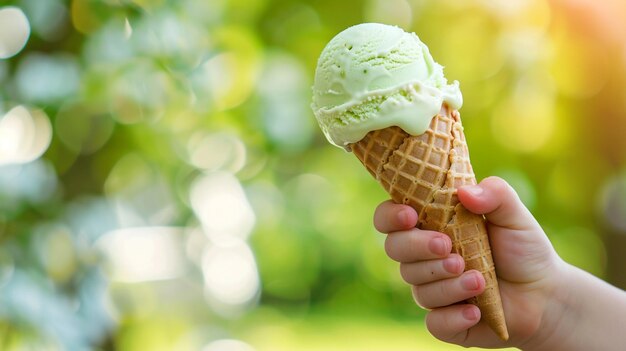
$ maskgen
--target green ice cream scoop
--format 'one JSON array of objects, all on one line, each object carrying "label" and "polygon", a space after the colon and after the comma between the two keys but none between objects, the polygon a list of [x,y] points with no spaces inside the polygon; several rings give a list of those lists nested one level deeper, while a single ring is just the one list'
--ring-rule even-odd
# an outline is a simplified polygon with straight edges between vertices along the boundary
[{"label": "green ice cream scoop", "polygon": [[424,133],[428,127],[433,116],[438,113],[444,100],[454,109],[459,109],[463,102],[458,82],[449,85],[443,73],[443,67],[434,61],[426,45],[422,43],[415,33],[408,33],[398,27],[374,23],[365,23],[348,28],[334,37],[323,50],[318,61],[313,89],[313,99],[312,108],[322,130],[331,143],[340,147],[345,147],[362,139],[368,132],[393,126],[398,126],[410,134],[417,135]]}]

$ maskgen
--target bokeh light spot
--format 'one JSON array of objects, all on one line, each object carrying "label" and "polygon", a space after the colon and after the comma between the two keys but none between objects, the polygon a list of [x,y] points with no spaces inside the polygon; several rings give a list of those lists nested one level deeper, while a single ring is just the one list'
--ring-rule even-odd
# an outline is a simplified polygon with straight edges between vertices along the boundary
[{"label": "bokeh light spot", "polygon": [[96,2],[88,0],[72,0],[71,5],[71,18],[75,28],[79,31],[85,34],[88,34],[96,30],[102,23],[101,17],[97,12],[94,5],[98,3]]},{"label": "bokeh light spot", "polygon": [[557,25],[555,29],[556,34],[554,35],[553,46],[554,55],[551,67],[551,72],[559,92],[566,96],[580,99],[590,97],[598,94],[607,83],[610,75],[609,68],[609,59],[611,55],[601,43],[590,37],[576,35],[576,40],[571,40],[568,36],[572,35],[570,31]]},{"label": "bokeh light spot", "polygon": [[15,163],[19,164],[30,162],[40,157],[49,147],[52,137],[52,128],[49,120],[46,114],[40,110],[29,111],[26,107],[20,105],[7,112],[0,120],[0,165]]},{"label": "bokeh light spot", "polygon": [[212,134],[196,133],[190,140],[188,144],[189,162],[197,168],[209,171],[223,170],[235,173],[242,169],[246,162],[246,148],[242,141],[234,135],[219,133]]},{"label": "bokeh light spot", "polygon": [[96,246],[108,257],[109,273],[114,280],[124,282],[139,282],[163,280],[176,278],[182,275],[185,270],[184,251],[182,247],[182,229],[173,227],[137,227],[116,230],[106,234],[97,241]]},{"label": "bokeh light spot", "polygon": [[11,7],[6,7],[0,8],[0,59],[10,58],[20,52],[26,44],[30,35],[30,24],[24,12],[20,8],[9,6]]},{"label": "bokeh light spot", "polygon": [[209,241],[207,237],[200,227],[190,225],[185,231],[186,235],[185,246],[185,251],[188,258],[197,265],[200,266],[202,265],[202,258]]},{"label": "bokeh light spot", "polygon": [[49,103],[61,100],[71,96],[77,92],[80,82],[80,68],[75,58],[68,54],[60,54],[52,55],[40,53],[31,53],[21,61],[16,74],[17,89],[21,96],[27,101],[38,103]]},{"label": "bokeh light spot", "polygon": [[292,56],[284,53],[270,55],[265,63],[259,84],[258,92],[261,98],[261,111],[266,131],[271,140],[282,146],[285,151],[292,152],[298,152],[310,143],[317,128],[314,124],[314,120],[308,107],[310,90],[305,71],[301,64]]},{"label": "bokeh light spot", "polygon": [[91,246],[98,238],[107,233],[114,231],[120,227],[116,216],[111,207],[110,202],[103,198],[83,196],[79,198],[75,199],[66,206],[65,222],[67,222],[72,232],[79,236],[77,242],[83,243]]},{"label": "bokeh light spot", "polygon": [[198,75],[197,75],[199,91],[199,97],[206,96],[212,97],[213,104],[221,110],[236,106],[245,100],[248,92],[237,87],[237,56],[233,53],[222,53],[205,62],[201,67]]},{"label": "bokeh light spot", "polygon": [[216,32],[213,38],[216,44],[223,46],[224,50],[213,56],[203,55],[210,58],[201,64],[190,76],[192,86],[196,99],[195,108],[202,111],[213,109],[220,111],[227,110],[238,106],[249,98],[256,84],[260,72],[260,54],[256,34],[241,27],[228,27]]},{"label": "bokeh light spot", "polygon": [[138,51],[147,56],[153,56],[162,58],[161,63],[174,70],[181,69],[185,71],[200,64],[202,60],[206,58],[210,37],[202,27],[195,21],[190,21],[184,14],[177,11],[166,11],[160,9],[155,11],[149,16],[144,16],[133,22],[131,41]]},{"label": "bokeh light spot", "polygon": [[237,238],[244,239],[248,237],[251,232],[255,222],[255,215],[239,182],[232,174],[225,172],[214,172],[195,180],[191,187],[190,193],[191,203],[194,212],[212,241],[218,244],[228,244]]},{"label": "bokeh light spot", "polygon": [[365,6],[364,22],[370,22],[383,23],[392,25],[396,25],[406,30],[410,29],[412,25],[412,8],[408,1],[404,0],[368,0]]},{"label": "bokeh light spot", "polygon": [[109,113],[97,106],[78,102],[80,103],[69,103],[61,107],[57,115],[55,122],[55,128],[60,139],[70,150],[82,154],[92,154],[104,146],[111,136],[114,128],[114,123]]},{"label": "bokeh light spot", "polygon": [[[454,26],[441,25],[446,30],[436,35],[437,40],[426,42],[434,56],[439,57],[438,62],[445,66],[447,78],[461,81],[462,87],[474,81],[480,81],[493,76],[502,70],[505,62],[505,55],[498,43],[499,33],[496,22],[484,13],[469,8],[463,16],[451,17],[456,22]],[[458,59],[460,51],[463,53],[463,59]]]},{"label": "bokeh light spot", "polygon": [[257,295],[260,287],[260,282],[255,260],[251,250],[243,241],[227,247],[214,246],[207,249],[203,258],[202,265],[202,269],[205,281],[205,288],[210,302],[214,299],[216,303],[235,307],[247,304]]},{"label": "bokeh light spot", "polygon": [[544,85],[521,80],[515,90],[513,96],[496,107],[491,117],[491,126],[494,137],[504,146],[512,150],[522,152],[534,152],[544,146],[551,138],[555,129],[554,102],[553,93]]},{"label": "bokeh light spot", "polygon": [[61,225],[49,224],[45,224],[35,229],[35,232],[40,236],[40,240],[35,241],[40,260],[47,273],[51,278],[60,283],[65,283],[71,279],[75,272],[78,265],[76,252],[73,243],[73,239],[69,229]]},{"label": "bokeh light spot", "polygon": [[116,77],[115,88],[118,93],[127,97],[144,106],[153,108],[158,111],[163,109],[169,98],[168,94],[171,90],[170,81],[165,73],[160,69],[148,61],[137,62],[127,70],[123,71],[120,75]]},{"label": "bokeh light spot", "polygon": [[15,164],[0,166],[0,198],[4,199],[0,203],[0,209],[5,215],[22,206],[24,201],[34,204],[44,203],[54,195],[57,189],[58,181],[55,171],[52,165],[45,160],[39,159],[32,162],[21,164]]},{"label": "bokeh light spot", "polygon": [[100,67],[120,67],[117,65],[130,61],[136,49],[126,37],[127,33],[124,23],[117,19],[112,19],[96,32],[90,35],[87,39],[83,53],[88,63]]},{"label": "bokeh light spot", "polygon": [[529,70],[540,70],[542,66],[537,63],[547,61],[550,51],[550,42],[544,30],[533,28],[526,28],[519,30],[511,31],[504,33],[499,40],[499,45],[501,49],[507,56],[507,61],[517,69],[522,72]]},{"label": "bokeh light spot", "polygon": [[149,163],[138,154],[132,153],[121,158],[112,169],[104,184],[104,190],[108,198],[112,202],[121,226],[125,227],[136,226],[167,226],[173,223],[178,213],[172,190],[159,168]]},{"label": "bokeh light spot", "polygon": [[56,41],[63,37],[66,33],[69,26],[69,14],[66,5],[60,0],[48,0],[44,1],[38,0],[20,0],[23,9],[30,21],[32,30],[37,36],[49,41]]}]

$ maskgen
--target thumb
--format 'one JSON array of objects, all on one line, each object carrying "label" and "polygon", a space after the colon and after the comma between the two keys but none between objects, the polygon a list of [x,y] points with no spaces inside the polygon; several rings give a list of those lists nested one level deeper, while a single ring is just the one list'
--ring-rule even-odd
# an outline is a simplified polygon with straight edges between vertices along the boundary
[{"label": "thumb", "polygon": [[505,181],[498,177],[488,177],[476,185],[466,186],[458,189],[458,197],[461,203],[470,211],[479,214],[484,214],[488,222],[494,225],[514,230],[527,231],[541,228],[530,212],[521,201],[514,189]]},{"label": "thumb", "polygon": [[546,277],[547,268],[554,260],[556,254],[545,234],[538,223],[521,201],[514,189],[503,179],[496,177],[490,177],[483,180],[480,184],[461,188],[458,191],[459,200],[469,211],[479,214],[484,214],[487,220],[493,256],[500,277],[508,281],[521,283],[535,281]]}]

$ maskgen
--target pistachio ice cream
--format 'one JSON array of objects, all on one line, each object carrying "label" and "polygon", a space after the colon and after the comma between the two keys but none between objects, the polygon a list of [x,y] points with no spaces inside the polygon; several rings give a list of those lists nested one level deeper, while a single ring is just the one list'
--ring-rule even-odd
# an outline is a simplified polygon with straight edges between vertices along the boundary
[{"label": "pistachio ice cream", "polygon": [[462,104],[462,97],[457,80],[449,85],[443,73],[443,67],[434,61],[427,46],[421,42],[416,33],[408,33],[398,27],[374,23],[365,23],[348,28],[333,38],[322,51],[318,61],[313,89],[313,99],[312,108],[321,128],[329,141],[336,146],[343,147],[362,139],[368,132],[392,126],[398,126],[411,135],[421,135],[428,127],[433,116],[438,113],[444,101],[452,108],[458,110]]}]

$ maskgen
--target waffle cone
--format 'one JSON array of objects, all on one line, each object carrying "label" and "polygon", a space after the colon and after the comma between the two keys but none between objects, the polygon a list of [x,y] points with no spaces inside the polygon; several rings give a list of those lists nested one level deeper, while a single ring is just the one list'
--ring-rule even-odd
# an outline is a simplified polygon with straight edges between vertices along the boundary
[{"label": "waffle cone", "polygon": [[381,184],[395,202],[409,205],[415,209],[419,215],[417,228],[442,232],[451,238],[453,250],[465,259],[465,270],[479,270],[486,280],[486,288],[482,294],[467,301],[477,305],[481,311],[482,319],[502,340],[508,340],[508,335],[492,256],[484,217],[470,212],[457,199],[457,188],[477,183],[471,166],[468,149],[458,111],[450,109],[445,103],[439,114],[433,118],[428,131],[418,136],[412,136],[396,126],[370,132],[360,141],[350,145],[352,151],[368,170]]}]

